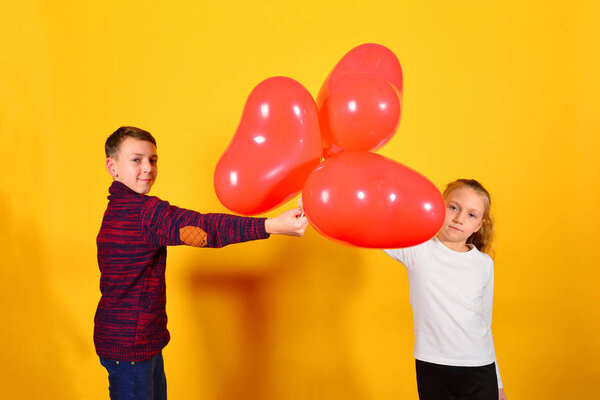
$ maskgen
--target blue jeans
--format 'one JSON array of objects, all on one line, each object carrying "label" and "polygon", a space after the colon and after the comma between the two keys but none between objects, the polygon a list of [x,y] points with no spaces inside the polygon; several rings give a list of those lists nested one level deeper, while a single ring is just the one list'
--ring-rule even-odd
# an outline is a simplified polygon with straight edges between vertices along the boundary
[{"label": "blue jeans", "polygon": [[109,376],[109,391],[111,400],[166,400],[166,378],[164,370],[164,365],[162,352],[150,359],[140,362],[123,361],[100,359],[101,364],[107,369]]}]

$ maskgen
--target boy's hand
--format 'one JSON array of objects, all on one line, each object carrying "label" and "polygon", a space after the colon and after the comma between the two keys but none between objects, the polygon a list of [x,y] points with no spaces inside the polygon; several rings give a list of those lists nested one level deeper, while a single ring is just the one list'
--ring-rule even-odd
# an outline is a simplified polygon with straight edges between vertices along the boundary
[{"label": "boy's hand", "polygon": [[301,211],[302,212],[301,216],[303,217],[305,216],[303,206],[302,196],[300,196],[297,200],[298,207]]},{"label": "boy's hand", "polygon": [[267,233],[272,234],[280,234],[299,237],[303,236],[307,228],[308,224],[307,217],[303,216],[303,212],[299,207],[285,212],[276,217],[268,218],[265,222],[265,228]]}]

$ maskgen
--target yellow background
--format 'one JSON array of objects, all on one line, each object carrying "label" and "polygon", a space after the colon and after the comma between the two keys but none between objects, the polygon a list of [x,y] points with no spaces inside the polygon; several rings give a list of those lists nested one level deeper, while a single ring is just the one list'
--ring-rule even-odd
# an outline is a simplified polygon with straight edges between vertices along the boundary
[{"label": "yellow background", "polygon": [[[103,142],[119,125],[135,125],[151,131],[158,140],[160,175],[152,193],[182,207],[208,212],[227,212],[217,199],[212,184],[213,169],[236,129],[246,99],[253,87],[268,76],[285,75],[300,81],[315,97],[325,76],[349,49],[369,41],[390,47],[403,64],[405,83],[403,119],[398,132],[379,152],[420,171],[440,187],[459,176],[480,179],[492,193],[497,221],[496,291],[493,328],[499,364],[509,399],[600,399],[600,306],[598,259],[600,126],[598,5],[592,1],[555,2],[551,1],[310,1],[214,2],[188,1],[21,1],[3,3],[0,21],[0,129],[3,161],[0,175],[1,317],[0,386],[5,399],[108,399],[106,374],[95,354],[92,340],[93,318],[99,295],[95,240],[104,208],[110,179],[104,168]],[[380,251],[346,247],[321,237],[311,228],[303,239],[280,237],[218,249],[170,248],[167,273],[169,326],[173,339],[164,352],[170,399],[415,399],[412,322],[405,269]]]}]

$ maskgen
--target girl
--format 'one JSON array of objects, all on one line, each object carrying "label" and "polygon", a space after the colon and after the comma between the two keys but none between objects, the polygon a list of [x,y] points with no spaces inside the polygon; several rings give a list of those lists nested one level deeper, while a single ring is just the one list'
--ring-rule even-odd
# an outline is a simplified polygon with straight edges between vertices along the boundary
[{"label": "girl", "polygon": [[418,391],[420,400],[441,399],[506,399],[497,365],[491,330],[494,276],[491,244],[493,233],[493,221],[490,215],[490,195],[482,185],[474,180],[460,179],[449,184],[443,194],[446,204],[446,215],[444,223],[436,237],[422,244],[410,248],[384,250],[388,255],[404,264],[408,272],[410,301],[413,311],[415,334],[414,356],[416,360],[416,370]]}]

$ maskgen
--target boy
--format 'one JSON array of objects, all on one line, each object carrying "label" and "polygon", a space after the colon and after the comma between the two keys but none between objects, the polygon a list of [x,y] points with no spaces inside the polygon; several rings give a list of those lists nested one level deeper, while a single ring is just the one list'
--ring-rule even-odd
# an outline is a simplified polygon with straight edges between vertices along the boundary
[{"label": "boy", "polygon": [[270,234],[302,236],[309,222],[299,209],[290,210],[274,218],[253,218],[222,214],[202,214],[172,206],[156,197],[146,196],[157,178],[157,159],[156,142],[150,133],[136,127],[122,127],[109,136],[105,145],[107,170],[114,180],[109,189],[109,201],[97,239],[98,261],[101,273],[100,288],[102,294],[95,317],[94,341],[101,363],[109,372],[109,390],[111,399],[166,399],[166,380],[161,352],[171,338],[167,329],[165,278],[166,245],[187,245],[199,247],[220,247],[234,243],[268,238]]}]

